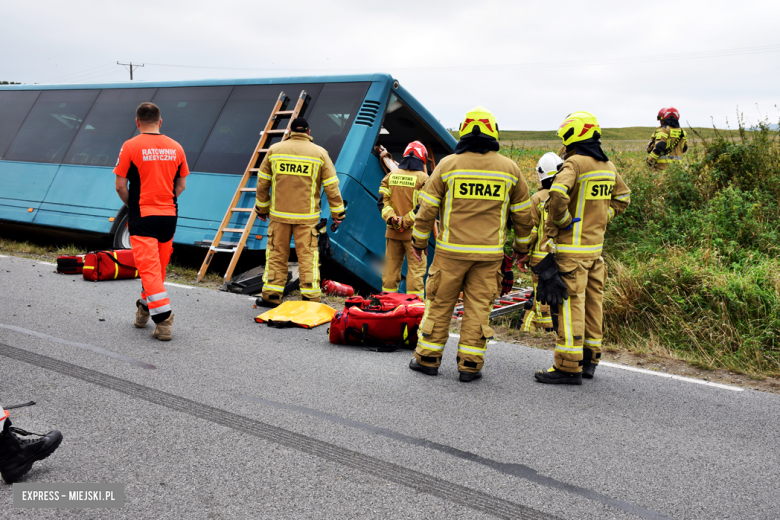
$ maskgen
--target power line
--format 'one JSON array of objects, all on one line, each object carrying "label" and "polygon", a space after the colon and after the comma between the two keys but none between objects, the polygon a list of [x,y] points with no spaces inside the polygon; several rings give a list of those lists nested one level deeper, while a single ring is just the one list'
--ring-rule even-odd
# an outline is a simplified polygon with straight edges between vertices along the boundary
[{"label": "power line", "polygon": [[[113,67],[113,64],[103,64],[98,66],[76,72],[71,73],[56,77],[42,82],[43,83],[49,83],[67,78],[79,77],[85,75],[89,75],[90,71],[94,71],[98,69],[109,67]],[[72,81],[69,78],[68,81]]]},{"label": "power line", "polygon": [[117,61],[117,64],[120,65],[124,66],[128,71],[129,69],[130,77],[131,82],[133,79],[133,73],[134,69],[136,69],[140,67],[144,67],[144,64],[137,65],[133,65],[133,63],[131,62],[127,64],[121,63]]}]

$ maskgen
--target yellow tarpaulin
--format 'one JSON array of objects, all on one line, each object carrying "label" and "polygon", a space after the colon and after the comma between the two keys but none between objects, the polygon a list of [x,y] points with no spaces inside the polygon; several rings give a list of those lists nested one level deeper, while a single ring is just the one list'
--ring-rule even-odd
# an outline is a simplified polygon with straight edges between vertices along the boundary
[{"label": "yellow tarpaulin", "polygon": [[286,301],[277,307],[259,315],[254,320],[260,323],[269,322],[269,325],[274,324],[284,324],[291,323],[306,328],[312,328],[330,322],[337,312],[336,310],[324,304],[312,302],[294,301]]}]

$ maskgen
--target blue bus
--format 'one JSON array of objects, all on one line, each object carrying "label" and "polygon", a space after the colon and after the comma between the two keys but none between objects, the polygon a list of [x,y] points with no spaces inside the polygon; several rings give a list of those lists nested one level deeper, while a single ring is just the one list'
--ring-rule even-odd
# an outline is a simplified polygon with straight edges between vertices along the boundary
[{"label": "blue bus", "polygon": [[[308,119],[315,142],[327,149],[339,175],[341,191],[347,207],[347,221],[331,236],[335,261],[370,286],[380,290],[385,226],[377,210],[378,187],[385,173],[375,147],[382,146],[399,159],[406,144],[416,139],[428,146],[435,160],[453,152],[456,142],[449,132],[389,74],[219,80],[50,85],[0,85],[0,220],[84,232],[112,235],[115,247],[129,247],[125,209],[115,192],[113,170],[122,143],[137,133],[133,113],[138,104],[149,100],[160,106],[163,119],[162,132],[183,145],[192,174],[179,204],[179,220],[174,242],[193,246],[213,239],[280,92],[284,90],[293,105],[303,89],[308,94],[302,114]],[[257,221],[247,242],[247,249],[265,250],[267,224]],[[247,193],[239,206],[253,208],[253,194]],[[239,235],[226,235],[222,241],[238,241]],[[242,227],[245,221],[231,222],[231,228]],[[323,203],[323,216],[328,216],[328,203]]]}]

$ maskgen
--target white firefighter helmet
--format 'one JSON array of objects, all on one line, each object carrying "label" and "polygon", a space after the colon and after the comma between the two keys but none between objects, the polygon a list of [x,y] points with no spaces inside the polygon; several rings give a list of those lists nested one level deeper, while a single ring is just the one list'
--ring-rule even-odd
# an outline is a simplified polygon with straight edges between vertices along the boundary
[{"label": "white firefighter helmet", "polygon": [[554,152],[548,152],[542,156],[538,162],[536,169],[540,182],[552,177],[558,173],[560,165],[562,165],[564,161]]}]

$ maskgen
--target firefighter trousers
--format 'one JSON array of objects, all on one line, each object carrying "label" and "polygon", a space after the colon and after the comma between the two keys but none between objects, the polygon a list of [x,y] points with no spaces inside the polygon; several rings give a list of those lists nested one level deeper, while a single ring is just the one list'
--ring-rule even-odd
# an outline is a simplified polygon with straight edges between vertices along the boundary
[{"label": "firefighter trousers", "polygon": [[504,275],[501,269],[502,259],[487,261],[478,261],[454,259],[436,255],[429,269],[429,275],[426,285],[426,306],[418,334],[418,343],[414,355],[418,362],[423,366],[436,367],[440,365],[445,345],[448,339],[451,320],[459,295],[463,292],[464,313],[462,318],[457,357],[459,371],[476,373],[482,369],[488,339],[493,337],[493,331],[489,325],[489,315],[493,307],[495,298],[499,296]]},{"label": "firefighter trousers", "polygon": [[387,238],[386,243],[385,266],[382,281],[383,291],[390,292],[398,292],[400,283],[402,277],[401,273],[404,260],[405,258],[407,265],[406,288],[406,294],[412,294],[424,298],[424,280],[427,264],[425,257],[422,262],[415,259],[411,240],[399,240]]},{"label": "firefighter trousers", "polygon": [[534,295],[534,304],[532,309],[526,310],[523,320],[522,331],[529,332],[539,329],[549,329],[553,327],[553,323],[549,305],[544,305],[537,299],[537,293],[538,277],[531,272]]},{"label": "firefighter trousers", "polygon": [[176,226],[177,216],[148,216],[131,220],[129,226],[131,247],[136,266],[142,282],[141,304],[147,307],[154,323],[159,323],[166,320],[171,314],[171,304],[164,284],[167,267],[173,251],[173,238]]},{"label": "firefighter trousers", "polygon": [[321,297],[319,267],[319,235],[315,227],[316,223],[306,224],[289,224],[270,220],[268,228],[265,271],[263,277],[264,282],[262,296],[264,300],[274,303],[280,303],[287,280],[291,238],[294,239],[295,248],[298,259],[300,283],[300,292],[304,301],[319,302]]},{"label": "firefighter trousers", "polygon": [[597,365],[600,360],[603,335],[603,295],[606,276],[606,268],[603,257],[593,260],[558,259],[558,266],[561,279],[566,286],[569,297],[559,308],[558,323],[558,334],[554,357],[555,368],[563,372],[578,373],[582,371],[583,359]]}]

